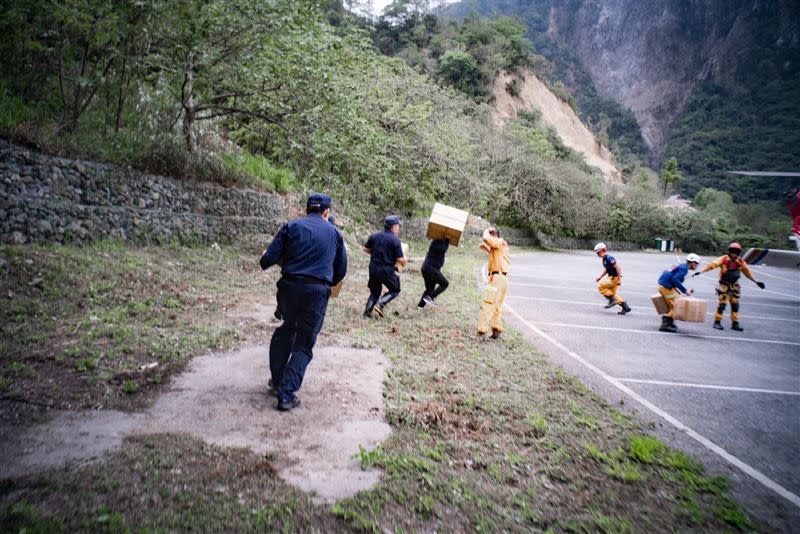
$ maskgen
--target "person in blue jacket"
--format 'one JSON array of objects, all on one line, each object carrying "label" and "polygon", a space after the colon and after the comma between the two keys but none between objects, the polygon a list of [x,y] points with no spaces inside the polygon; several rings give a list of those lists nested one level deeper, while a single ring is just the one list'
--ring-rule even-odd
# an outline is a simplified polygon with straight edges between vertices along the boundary
[{"label": "person in blue jacket", "polygon": [[[371,317],[373,311],[382,318],[385,314],[384,309],[388,303],[399,295],[401,290],[399,277],[395,268],[396,263],[406,264],[399,235],[402,223],[399,217],[395,215],[389,215],[384,220],[384,230],[373,234],[369,237],[362,250],[371,256],[369,267],[369,276],[368,285],[370,293],[364,312],[364,317]],[[383,286],[387,287],[387,292],[381,296]]]},{"label": "person in blue jacket", "polygon": [[678,265],[669,270],[663,272],[658,281],[658,288],[659,292],[665,299],[669,307],[669,312],[662,316],[662,323],[659,330],[666,332],[676,332],[677,328],[674,322],[674,316],[675,300],[680,294],[691,295],[693,291],[686,289],[683,285],[685,278],[690,270],[696,270],[701,260],[699,256],[693,253],[689,253],[686,258],[686,262]]},{"label": "person in blue jacket", "polygon": [[277,284],[278,308],[283,317],[283,322],[274,332],[270,342],[269,353],[271,379],[267,385],[274,389],[278,399],[277,410],[288,411],[300,405],[300,401],[294,394],[300,389],[306,369],[313,357],[313,348],[324,321],[331,287],[344,279],[347,271],[347,256],[342,235],[328,220],[331,209],[331,199],[327,195],[316,193],[308,197],[305,217],[288,222],[282,226],[269,246],[263,253],[259,263],[262,269],[281,264],[281,277]]}]

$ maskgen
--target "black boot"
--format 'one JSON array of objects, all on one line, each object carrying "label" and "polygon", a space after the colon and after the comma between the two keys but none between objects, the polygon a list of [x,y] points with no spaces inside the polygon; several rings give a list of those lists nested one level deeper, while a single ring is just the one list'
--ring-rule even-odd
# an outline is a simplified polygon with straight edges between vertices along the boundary
[{"label": "black boot", "polygon": [[743,331],[743,328],[739,325],[738,321],[733,321],[731,327],[732,330],[737,331]]},{"label": "black boot", "polygon": [[380,317],[384,317],[384,309],[386,305],[399,295],[399,291],[397,292],[388,292],[383,295],[377,302],[375,307],[375,311]]},{"label": "black boot", "polygon": [[677,328],[671,318],[667,316],[662,316],[662,323],[659,330],[665,332],[676,332]]},{"label": "black boot", "polygon": [[372,312],[374,307],[378,300],[376,297],[370,296],[367,301],[365,310],[363,314],[363,316],[368,318],[371,317]]},{"label": "black boot", "polygon": [[724,330],[723,326],[722,326],[720,321],[715,321],[713,325],[713,328],[719,330]]},{"label": "black boot", "polygon": [[623,301],[621,304],[622,310],[617,314],[622,315],[629,313],[631,309],[627,303],[628,302]]},{"label": "black boot", "polygon": [[614,307],[616,304],[615,299],[612,297],[606,297],[608,301],[608,304],[603,307],[606,309],[608,309]]}]

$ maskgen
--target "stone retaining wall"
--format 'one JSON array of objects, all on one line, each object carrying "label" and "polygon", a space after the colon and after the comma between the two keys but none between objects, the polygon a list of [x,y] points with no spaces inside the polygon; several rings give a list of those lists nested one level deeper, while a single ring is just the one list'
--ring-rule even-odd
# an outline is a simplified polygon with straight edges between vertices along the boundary
[{"label": "stone retaining wall", "polygon": [[196,243],[227,242],[253,238],[269,239],[288,217],[293,201],[281,195],[218,186],[213,184],[176,180],[160,176],[143,175],[111,165],[52,157],[16,147],[0,141],[0,241],[7,243],[81,242],[104,238],[110,238],[141,243],[167,242]]}]

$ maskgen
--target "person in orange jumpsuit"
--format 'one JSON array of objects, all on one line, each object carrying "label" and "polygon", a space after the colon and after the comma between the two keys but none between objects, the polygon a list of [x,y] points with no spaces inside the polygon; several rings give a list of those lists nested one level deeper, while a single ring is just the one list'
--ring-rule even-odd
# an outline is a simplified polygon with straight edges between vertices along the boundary
[{"label": "person in orange jumpsuit", "polygon": [[731,307],[731,329],[735,331],[744,331],[739,322],[739,302],[741,289],[738,281],[742,273],[761,288],[765,290],[765,284],[755,279],[745,261],[740,258],[742,248],[739,243],[734,242],[729,245],[727,254],[710,263],[701,271],[694,273],[695,276],[714,269],[719,268],[720,272],[719,284],[716,290],[718,295],[718,306],[715,314],[713,328],[723,330],[721,323],[726,305],[729,301]]},{"label": "person in orange jumpsuit", "polygon": [[488,228],[482,234],[483,242],[479,246],[489,254],[488,266],[489,276],[489,285],[496,289],[492,302],[482,301],[479,316],[477,331],[479,337],[484,338],[491,328],[491,339],[497,339],[504,330],[501,321],[502,309],[508,288],[508,273],[511,262],[508,243],[500,237],[499,231],[495,228]]},{"label": "person in orange jumpsuit", "polygon": [[[595,253],[601,258],[604,270],[601,274],[595,281],[599,282],[598,291],[609,300],[605,308],[609,308],[618,305],[622,308],[617,314],[622,315],[629,313],[631,309],[627,303],[621,296],[617,294],[617,290],[621,282],[621,269],[615,258],[608,254],[606,244],[601,242],[597,244],[594,248]],[[601,281],[604,276],[608,276],[607,280]]]}]

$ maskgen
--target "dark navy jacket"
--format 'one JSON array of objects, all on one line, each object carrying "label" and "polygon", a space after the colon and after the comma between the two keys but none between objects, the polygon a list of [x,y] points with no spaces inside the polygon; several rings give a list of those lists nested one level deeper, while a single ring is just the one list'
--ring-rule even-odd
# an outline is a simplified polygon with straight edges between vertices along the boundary
[{"label": "dark navy jacket", "polygon": [[688,272],[689,268],[687,263],[682,263],[673,269],[663,272],[658,281],[658,284],[668,289],[677,289],[683,293],[687,293],[687,291],[683,285],[683,282]]},{"label": "dark navy jacket", "polygon": [[445,239],[438,239],[431,241],[427,254],[423,263],[422,268],[426,268],[441,269],[445,262],[445,255],[449,247],[449,241]]},{"label": "dark navy jacket", "polygon": [[364,246],[371,251],[370,268],[393,268],[397,259],[403,257],[403,253],[400,239],[393,233],[389,229],[372,234],[369,238]]},{"label": "dark navy jacket", "polygon": [[616,261],[611,255],[607,255],[603,257],[603,265],[605,268],[607,273],[609,277],[614,277],[618,276],[618,273],[616,265]]},{"label": "dark navy jacket", "polygon": [[272,265],[281,264],[283,275],[305,276],[316,278],[335,285],[345,277],[347,269],[347,258],[342,236],[339,231],[319,214],[312,213],[303,218],[297,219],[284,224],[260,260],[261,269],[266,269]]}]

